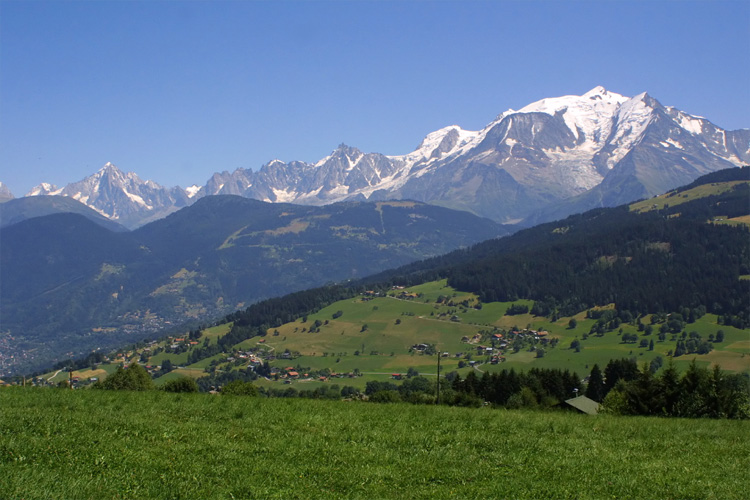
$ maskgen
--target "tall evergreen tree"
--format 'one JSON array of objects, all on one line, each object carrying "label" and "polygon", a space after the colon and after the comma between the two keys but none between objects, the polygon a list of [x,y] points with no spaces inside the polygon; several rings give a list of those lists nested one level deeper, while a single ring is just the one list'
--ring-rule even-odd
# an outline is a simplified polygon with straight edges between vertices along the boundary
[{"label": "tall evergreen tree", "polygon": [[618,360],[610,360],[606,367],[604,372],[605,378],[605,383],[606,393],[613,389],[619,380],[629,381],[637,379],[639,373],[637,363],[631,359],[623,358]]},{"label": "tall evergreen tree", "polygon": [[679,374],[674,364],[673,358],[670,357],[668,365],[663,370],[659,379],[661,384],[664,398],[664,405],[662,409],[663,413],[667,415],[673,415],[680,396],[680,379]]},{"label": "tall evergreen tree", "polygon": [[598,364],[594,364],[590,373],[588,384],[585,395],[594,401],[601,402],[606,394],[606,391],[603,376]]}]

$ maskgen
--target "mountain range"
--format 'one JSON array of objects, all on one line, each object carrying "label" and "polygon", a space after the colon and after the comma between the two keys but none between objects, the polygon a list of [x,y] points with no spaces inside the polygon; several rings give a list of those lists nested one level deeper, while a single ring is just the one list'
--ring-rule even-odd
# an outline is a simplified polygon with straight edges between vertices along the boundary
[{"label": "mountain range", "polygon": [[598,207],[613,206],[666,192],[710,172],[750,163],[750,129],[726,131],[703,118],[663,105],[645,92],[631,98],[597,87],[582,95],[542,99],[517,111],[505,110],[480,131],[469,131],[453,125],[428,134],[413,152],[398,156],[365,152],[342,144],[329,155],[314,163],[273,160],[256,171],[242,168],[213,174],[203,186],[166,188],[121,171],[109,162],[94,175],[61,188],[45,183],[34,188],[26,196],[59,195],[71,197],[127,227],[134,228],[160,218],[209,195],[230,194],[263,201],[312,205],[323,205],[343,201],[414,200],[470,212],[506,224],[518,223],[528,226]]}]

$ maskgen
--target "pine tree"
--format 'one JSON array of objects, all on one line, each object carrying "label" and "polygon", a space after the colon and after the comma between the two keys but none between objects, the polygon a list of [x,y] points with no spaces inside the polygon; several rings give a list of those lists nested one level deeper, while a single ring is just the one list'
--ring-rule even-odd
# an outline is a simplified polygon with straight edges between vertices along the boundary
[{"label": "pine tree", "polygon": [[605,393],[605,388],[603,376],[598,364],[595,364],[592,368],[589,378],[589,380],[585,395],[595,401],[600,402],[604,399]]},{"label": "pine tree", "polygon": [[660,379],[664,397],[664,404],[663,411],[665,414],[670,416],[674,414],[675,408],[679,399],[680,391],[679,385],[680,383],[680,379],[679,374],[674,364],[673,358],[670,358],[668,364],[661,373]]}]

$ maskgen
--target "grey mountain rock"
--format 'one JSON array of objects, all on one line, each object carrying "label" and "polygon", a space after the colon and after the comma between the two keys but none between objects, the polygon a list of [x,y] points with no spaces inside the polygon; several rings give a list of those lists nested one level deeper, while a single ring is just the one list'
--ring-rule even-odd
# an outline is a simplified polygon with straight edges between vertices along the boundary
[{"label": "grey mountain rock", "polygon": [[143,181],[134,172],[124,173],[109,162],[93,175],[59,189],[54,185],[42,184],[34,188],[26,196],[57,195],[70,197],[92,208],[104,216],[130,228],[136,227],[165,216],[189,204],[190,200],[186,191],[178,187],[172,188],[165,188],[152,181]]},{"label": "grey mountain rock", "polygon": [[12,193],[8,187],[1,182],[0,183],[0,203],[3,203],[10,200],[14,199],[14,197]]},{"label": "grey mountain rock", "polygon": [[[232,194],[270,202],[322,205],[343,201],[407,199],[469,211],[499,222],[531,224],[602,206],[612,206],[661,193],[691,181],[705,173],[750,163],[750,130],[725,131],[707,120],[664,105],[644,92],[631,98],[597,87],[582,95],[543,99],[517,111],[507,110],[479,131],[468,131],[453,125],[428,134],[413,152],[398,157],[365,152],[343,144],[317,163],[271,161],[256,171],[241,168],[214,174],[203,187],[192,192],[176,188],[168,189],[141,181],[133,174],[115,173],[111,164],[90,178],[62,189],[38,187],[33,194],[59,194],[76,197],[101,213],[132,227],[160,217],[207,195]],[[110,183],[93,179],[107,169]]]}]

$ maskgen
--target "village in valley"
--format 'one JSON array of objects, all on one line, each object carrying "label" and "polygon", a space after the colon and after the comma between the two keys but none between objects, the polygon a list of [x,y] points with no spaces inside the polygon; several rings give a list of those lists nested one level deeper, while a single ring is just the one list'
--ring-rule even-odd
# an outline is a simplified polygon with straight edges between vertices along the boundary
[{"label": "village in valley", "polygon": [[[231,332],[232,324],[221,324],[159,339],[146,340],[112,352],[94,351],[87,358],[60,362],[52,371],[23,379],[10,380],[4,383],[43,385],[70,385],[75,388],[83,388],[105,378],[119,368],[136,363],[144,367],[158,385],[179,377],[211,380],[208,390],[218,390],[229,373],[234,372],[262,387],[289,386],[316,388],[329,383],[345,383],[361,390],[368,380],[401,379],[415,375],[436,376],[439,357],[443,374],[455,371],[464,377],[468,372],[497,371],[505,367],[554,366],[564,357],[566,364],[581,365],[579,373],[585,375],[598,359],[590,354],[600,351],[608,358],[638,355],[644,361],[667,357],[667,338],[653,349],[637,347],[627,341],[636,325],[623,324],[619,330],[605,336],[591,334],[596,321],[585,313],[573,318],[560,318],[554,321],[529,314],[530,301],[483,304],[473,295],[452,290],[444,280],[412,287],[395,286],[388,290],[369,290],[354,298],[336,303],[293,322],[269,329],[265,336],[249,338],[231,346],[219,346],[219,339]],[[581,351],[588,345],[595,349]]]}]

